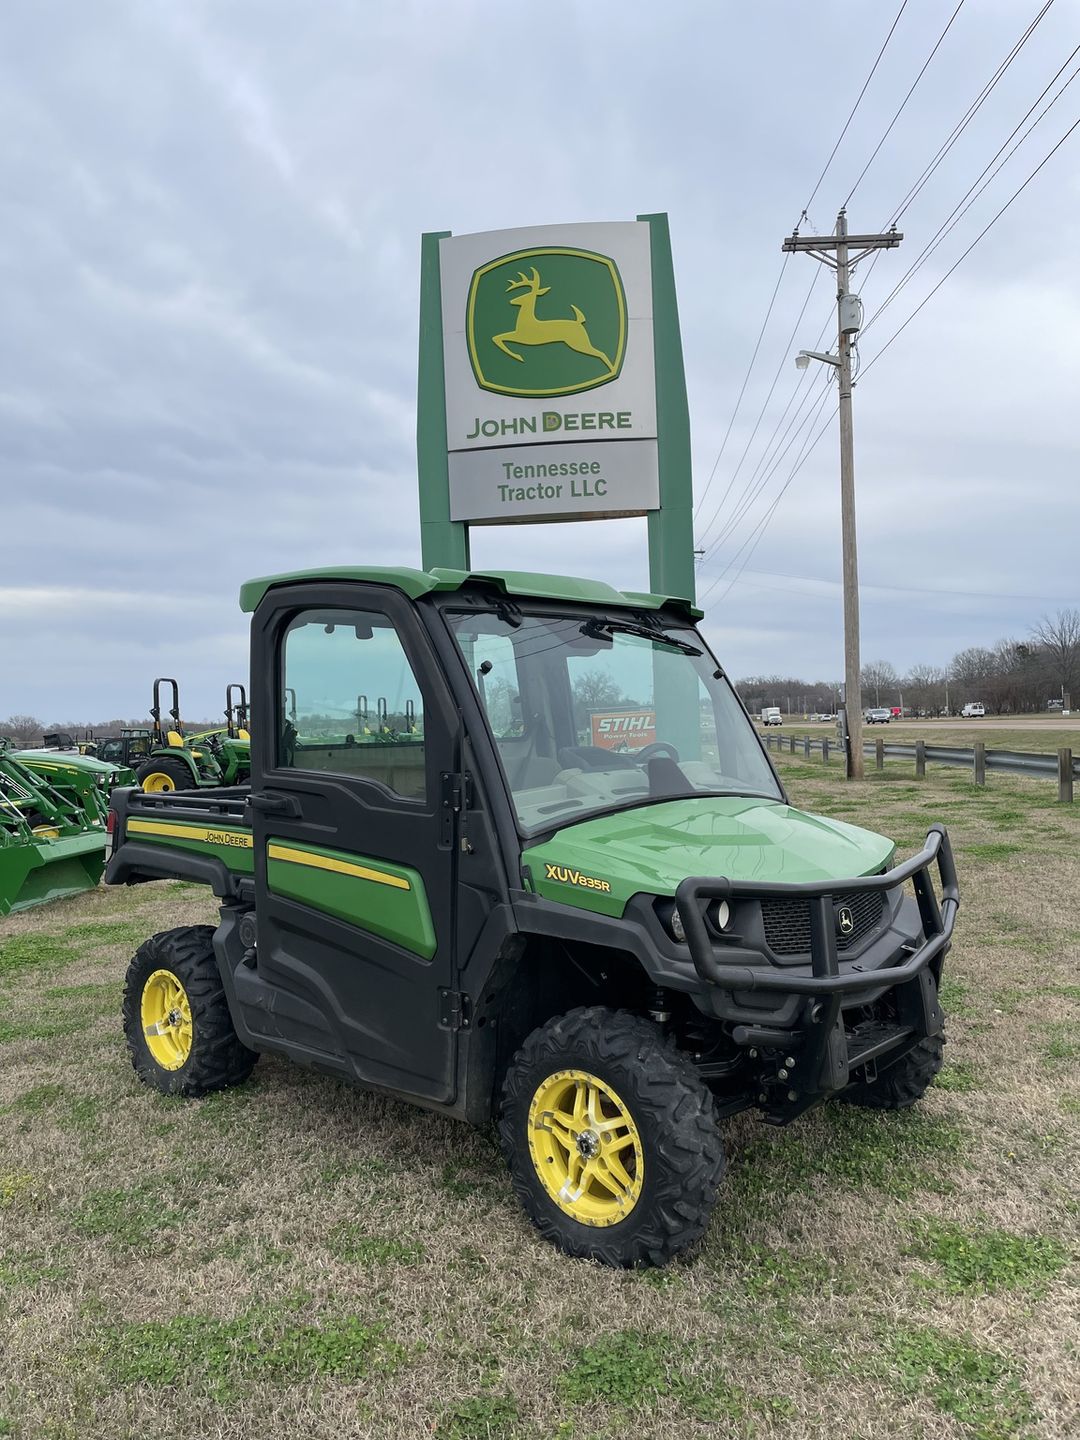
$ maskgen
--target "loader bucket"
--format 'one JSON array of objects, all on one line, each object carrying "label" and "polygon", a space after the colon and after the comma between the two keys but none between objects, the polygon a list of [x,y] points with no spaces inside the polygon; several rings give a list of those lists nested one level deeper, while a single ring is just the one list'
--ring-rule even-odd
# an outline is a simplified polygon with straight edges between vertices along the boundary
[{"label": "loader bucket", "polygon": [[0,916],[96,888],[101,878],[105,863],[106,834],[99,829],[61,838],[51,838],[37,833],[27,842],[0,834]]}]

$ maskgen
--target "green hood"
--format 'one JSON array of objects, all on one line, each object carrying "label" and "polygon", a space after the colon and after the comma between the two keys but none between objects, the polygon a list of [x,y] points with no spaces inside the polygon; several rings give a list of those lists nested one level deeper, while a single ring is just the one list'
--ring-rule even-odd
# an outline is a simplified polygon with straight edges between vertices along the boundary
[{"label": "green hood", "polygon": [[545,842],[523,851],[537,892],[546,898],[619,917],[629,899],[639,891],[670,897],[686,876],[713,876],[765,882],[804,882],[841,879],[873,873],[891,860],[895,847],[888,839],[841,821],[813,816],[783,804],[762,798],[700,796],[643,806],[570,825]]}]

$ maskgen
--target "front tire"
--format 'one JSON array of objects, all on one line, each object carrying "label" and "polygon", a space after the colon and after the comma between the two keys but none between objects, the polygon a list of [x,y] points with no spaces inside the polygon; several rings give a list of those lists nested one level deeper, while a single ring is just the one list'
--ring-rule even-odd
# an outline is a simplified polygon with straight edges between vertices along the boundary
[{"label": "front tire", "polygon": [[518,1200],[542,1235],[570,1255],[624,1268],[665,1264],[699,1238],[707,1226],[724,1168],[723,1148],[712,1095],[689,1061],[650,1021],[623,1011],[591,1006],[556,1018],[533,1031],[515,1056],[505,1078],[499,1125],[500,1138]]},{"label": "front tire", "polygon": [[845,1103],[864,1108],[893,1111],[910,1108],[921,1100],[941,1069],[943,1062],[944,1034],[925,1037],[897,1063],[882,1072],[875,1081],[853,1086],[838,1097]]},{"label": "front tire", "polygon": [[237,1085],[247,1079],[258,1057],[239,1040],[233,1025],[212,942],[214,930],[211,926],[188,926],[161,933],[143,942],[130,963],[125,980],[122,1022],[134,1070],[143,1082],[165,1094],[196,1097]]}]

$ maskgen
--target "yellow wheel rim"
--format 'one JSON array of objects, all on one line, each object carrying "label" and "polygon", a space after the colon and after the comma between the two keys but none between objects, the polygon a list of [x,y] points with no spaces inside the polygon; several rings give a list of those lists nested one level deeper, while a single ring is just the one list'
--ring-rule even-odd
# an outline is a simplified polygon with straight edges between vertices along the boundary
[{"label": "yellow wheel rim", "polygon": [[644,1158],[640,1137],[629,1109],[611,1087],[588,1072],[570,1069],[551,1074],[536,1090],[528,1115],[528,1142],[533,1163],[547,1194],[562,1211],[588,1226],[611,1226],[625,1219],[639,1200],[644,1178]]},{"label": "yellow wheel rim", "polygon": [[177,788],[171,775],[161,772],[152,772],[145,777],[142,782],[142,789],[147,792],[158,792],[173,791]]},{"label": "yellow wheel rim", "polygon": [[192,1047],[193,1031],[190,1002],[185,989],[176,975],[169,970],[159,969],[150,975],[144,985],[141,998],[141,1022],[148,1049],[152,1057],[164,1070],[179,1070],[188,1060]]}]

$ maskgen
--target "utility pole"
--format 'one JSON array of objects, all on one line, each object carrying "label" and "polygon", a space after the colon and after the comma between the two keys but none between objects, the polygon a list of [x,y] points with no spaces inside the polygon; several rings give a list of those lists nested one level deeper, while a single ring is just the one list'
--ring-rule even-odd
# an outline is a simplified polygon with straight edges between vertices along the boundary
[{"label": "utility pole", "polygon": [[804,369],[812,358],[836,368],[839,386],[840,453],[845,651],[845,697],[847,742],[847,777],[852,780],[863,779],[862,724],[860,663],[859,606],[852,408],[852,350],[862,322],[862,306],[857,296],[850,293],[850,274],[858,262],[873,250],[897,247],[904,236],[894,229],[885,234],[849,235],[845,211],[841,209],[833,236],[802,236],[796,231],[782,242],[783,252],[805,251],[837,271],[838,355],[801,351],[795,362]]}]

